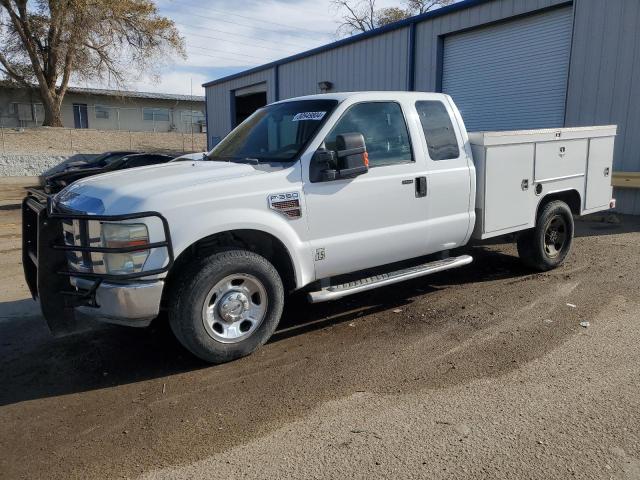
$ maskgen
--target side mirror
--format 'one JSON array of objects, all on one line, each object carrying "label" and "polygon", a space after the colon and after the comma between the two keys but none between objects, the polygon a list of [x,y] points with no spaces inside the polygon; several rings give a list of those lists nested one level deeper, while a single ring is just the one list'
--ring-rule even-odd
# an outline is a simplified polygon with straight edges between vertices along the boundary
[{"label": "side mirror", "polygon": [[312,182],[329,181],[351,178],[367,173],[369,165],[364,136],[360,133],[349,133],[336,136],[336,151],[332,151],[325,148],[318,149],[313,156],[311,161],[310,176]]}]

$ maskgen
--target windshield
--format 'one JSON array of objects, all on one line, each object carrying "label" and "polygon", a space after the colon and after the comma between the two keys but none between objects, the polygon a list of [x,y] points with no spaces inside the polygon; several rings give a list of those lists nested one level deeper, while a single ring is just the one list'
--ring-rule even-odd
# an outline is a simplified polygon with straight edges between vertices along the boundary
[{"label": "windshield", "polygon": [[91,165],[94,166],[100,163],[105,159],[112,155],[111,153],[106,153],[99,155],[85,162],[87,165]]},{"label": "windshield", "polygon": [[98,167],[104,167],[120,159],[120,158],[135,152],[109,152],[98,156],[87,162],[87,165]]},{"label": "windshield", "polygon": [[270,161],[290,161],[295,159],[338,103],[336,100],[302,100],[270,105],[256,111],[221,141],[207,156],[212,160],[247,160]]},{"label": "windshield", "polygon": [[117,161],[121,160],[123,158],[129,154],[115,154],[110,156],[109,156],[102,160],[99,164],[101,166],[107,166],[112,164]]}]

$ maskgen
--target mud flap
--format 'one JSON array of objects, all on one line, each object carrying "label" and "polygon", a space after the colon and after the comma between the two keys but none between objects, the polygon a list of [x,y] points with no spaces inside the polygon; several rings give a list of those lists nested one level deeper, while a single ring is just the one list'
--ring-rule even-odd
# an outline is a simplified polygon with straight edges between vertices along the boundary
[{"label": "mud flap", "polygon": [[73,306],[74,298],[65,295],[61,292],[68,292],[72,289],[68,276],[58,274],[58,272],[65,270],[67,262],[65,252],[51,248],[54,243],[62,244],[62,231],[59,220],[47,218],[46,209],[38,213],[37,268],[37,293],[40,300],[41,310],[50,330],[54,336],[65,336],[81,329],[77,320]]}]

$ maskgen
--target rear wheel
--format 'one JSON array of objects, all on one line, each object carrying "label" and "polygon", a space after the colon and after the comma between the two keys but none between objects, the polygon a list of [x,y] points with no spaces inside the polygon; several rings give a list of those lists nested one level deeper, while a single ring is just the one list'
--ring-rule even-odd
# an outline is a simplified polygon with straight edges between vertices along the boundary
[{"label": "rear wheel", "polygon": [[537,218],[536,227],[521,234],[518,239],[517,244],[519,256],[525,265],[540,271],[547,271],[561,265],[571,249],[574,233],[574,224],[571,210],[566,203],[556,200],[545,205]]},{"label": "rear wheel", "polygon": [[178,340],[197,357],[212,363],[223,363],[249,354],[267,341],[274,331],[280,319],[284,302],[284,290],[279,274],[270,262],[261,256],[247,250],[230,250],[213,254],[189,266],[182,274],[183,282],[173,295],[169,313],[170,325]]}]

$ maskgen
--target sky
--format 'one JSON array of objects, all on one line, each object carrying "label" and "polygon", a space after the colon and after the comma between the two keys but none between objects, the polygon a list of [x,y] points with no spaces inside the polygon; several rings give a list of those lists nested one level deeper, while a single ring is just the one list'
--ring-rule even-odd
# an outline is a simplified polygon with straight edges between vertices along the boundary
[{"label": "sky", "polygon": [[[338,26],[339,15],[328,0],[156,0],[161,14],[172,19],[186,41],[187,60],[167,59],[163,65],[158,65],[159,77],[155,78],[144,77],[131,81],[127,87],[131,90],[183,94],[204,95],[203,83],[337,40],[336,30]],[[377,6],[398,5],[399,1],[387,0],[378,0]]]}]

